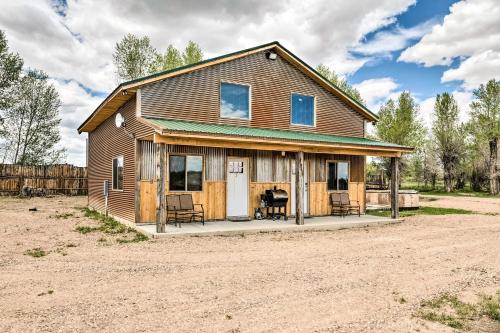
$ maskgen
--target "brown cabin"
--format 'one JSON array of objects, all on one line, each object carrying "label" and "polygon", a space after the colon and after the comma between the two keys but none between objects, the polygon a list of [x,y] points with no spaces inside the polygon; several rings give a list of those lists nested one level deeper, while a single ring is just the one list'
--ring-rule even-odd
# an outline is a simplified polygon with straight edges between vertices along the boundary
[{"label": "brown cabin", "polygon": [[96,210],[109,212],[112,216],[129,222],[162,224],[165,195],[171,193],[191,193],[195,203],[203,204],[207,220],[223,220],[238,217],[251,218],[260,203],[260,194],[275,186],[289,193],[287,209],[302,224],[304,215],[317,216],[330,214],[328,195],[333,191],[345,191],[365,209],[366,156],[393,157],[393,161],[412,148],[366,139],[366,123],[377,121],[377,116],[355,101],[278,43],[274,42],[120,84],[78,128],[78,132],[88,132],[88,171],[89,205]]}]

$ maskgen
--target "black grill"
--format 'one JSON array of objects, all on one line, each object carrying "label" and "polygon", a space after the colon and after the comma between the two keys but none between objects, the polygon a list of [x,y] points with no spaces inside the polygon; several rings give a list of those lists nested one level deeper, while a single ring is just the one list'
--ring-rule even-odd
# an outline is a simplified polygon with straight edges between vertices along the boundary
[{"label": "black grill", "polygon": [[[266,214],[267,218],[270,218],[274,220],[283,216],[286,221],[287,219],[287,211],[288,193],[284,190],[275,188],[271,190],[266,190],[265,193],[261,195],[261,206],[266,209]],[[276,212],[275,208],[279,209]],[[282,207],[285,212],[282,212]]]}]

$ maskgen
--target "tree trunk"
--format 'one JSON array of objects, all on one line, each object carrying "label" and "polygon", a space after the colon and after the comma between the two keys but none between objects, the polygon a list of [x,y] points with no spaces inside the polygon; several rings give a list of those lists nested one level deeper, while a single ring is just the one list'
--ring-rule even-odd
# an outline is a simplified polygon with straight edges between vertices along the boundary
[{"label": "tree trunk", "polygon": [[489,169],[490,176],[489,174],[490,182],[490,193],[491,195],[495,195],[499,193],[499,183],[497,171],[498,153],[498,138],[493,138],[495,139],[490,140],[489,144],[490,152],[490,162]]}]

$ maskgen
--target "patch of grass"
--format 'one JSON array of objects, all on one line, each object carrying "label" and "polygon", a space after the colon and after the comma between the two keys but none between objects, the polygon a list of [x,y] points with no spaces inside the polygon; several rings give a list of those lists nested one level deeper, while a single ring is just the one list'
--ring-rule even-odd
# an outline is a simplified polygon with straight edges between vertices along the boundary
[{"label": "patch of grass", "polygon": [[65,212],[67,213],[59,213],[54,215],[50,215],[49,218],[62,219],[68,219],[70,217],[74,217],[74,215],[75,214],[71,213]]},{"label": "patch of grass", "polygon": [[139,232],[135,232],[135,234],[133,238],[121,238],[117,239],[117,242],[120,243],[131,243],[144,241],[148,240],[148,237],[145,235]]},{"label": "patch of grass", "polygon": [[84,226],[79,226],[75,228],[75,232],[76,231],[82,234],[85,234],[99,230],[100,229],[96,227]]},{"label": "patch of grass", "polygon": [[[408,217],[418,215],[439,215],[460,214],[474,214],[475,212],[468,210],[462,209],[448,208],[430,207],[426,207],[424,206],[414,210],[404,210],[400,211],[400,217]],[[367,214],[375,216],[386,217],[391,217],[391,210],[376,210],[374,211],[367,211]]]},{"label": "patch of grass", "polygon": [[492,320],[500,321],[500,290],[495,295],[491,296],[485,295],[481,295],[480,301],[476,304],[472,304],[466,303],[460,300],[456,296],[445,293],[430,300],[421,303],[421,307],[417,312],[416,316],[426,320],[440,323],[456,329],[461,329],[466,330],[470,329],[469,324],[473,321],[480,319],[482,316],[486,316]]},{"label": "patch of grass", "polygon": [[26,250],[24,254],[27,255],[31,256],[35,258],[43,257],[47,255],[48,253],[48,252],[38,247],[39,248],[35,248],[27,250]]},{"label": "patch of grass", "polygon": [[487,316],[493,320],[500,321],[500,291],[498,291],[495,296],[494,294],[493,296],[483,295],[481,296],[481,300],[479,304],[481,311],[481,313]]},{"label": "patch of grass", "polygon": [[[99,226],[78,226],[75,230],[83,234],[100,231],[106,234],[116,235],[121,234],[133,234],[133,238],[120,238],[116,240],[120,243],[125,243],[138,242],[145,241],[149,239],[147,236],[142,233],[119,222],[113,218],[89,208],[87,207],[81,209],[85,216],[86,217],[99,221]],[[102,238],[98,242],[104,242],[107,240]]]}]

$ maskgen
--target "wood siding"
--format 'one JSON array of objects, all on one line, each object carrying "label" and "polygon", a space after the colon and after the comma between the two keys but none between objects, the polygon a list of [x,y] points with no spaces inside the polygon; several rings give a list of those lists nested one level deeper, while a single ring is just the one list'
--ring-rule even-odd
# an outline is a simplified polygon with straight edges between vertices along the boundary
[{"label": "wood siding", "polygon": [[[168,145],[165,154],[200,154],[204,156],[204,173],[203,192],[192,192],[194,202],[203,204],[207,220],[215,220],[226,219],[226,189],[225,174],[227,157],[249,157],[250,161],[249,205],[248,215],[252,217],[255,209],[260,206],[260,195],[267,189],[275,187],[286,190],[291,196],[291,187],[296,185],[290,183],[291,163],[296,162],[292,153],[282,156],[280,152],[263,153],[258,151],[230,149],[222,149],[206,147],[178,146]],[[365,157],[361,156],[314,154],[306,154],[305,161],[309,167],[309,214],[315,216],[328,215],[330,211],[329,195],[326,182],[326,164],[327,160],[348,161],[350,165],[349,172],[349,192],[351,200],[359,200],[364,212],[365,198]],[[152,180],[148,181],[142,180],[141,185],[141,222],[152,224],[155,220],[156,182]],[[288,214],[291,214],[291,197],[287,207]],[[168,177],[167,175],[166,193],[168,194]]]},{"label": "wood siding", "polygon": [[[116,128],[113,115],[103,122],[93,131],[89,133],[88,162],[88,170],[89,206],[100,211],[105,211],[103,188],[103,184],[105,180],[109,181],[110,190],[109,188],[108,208],[111,215],[130,221],[135,221],[135,139],[130,137],[127,132],[133,134],[138,138],[150,135],[154,132],[152,129],[138,122],[135,116],[136,108],[135,99],[132,99],[118,110],[125,117],[126,123],[126,130],[123,128]],[[123,191],[115,191],[111,189],[112,175],[112,159],[117,156],[123,156],[124,160],[123,174],[124,176],[123,187]]]},{"label": "wood siding", "polygon": [[[352,109],[344,102],[329,92],[288,62],[280,57],[273,61],[266,59],[264,52],[260,52],[252,55],[209,67],[144,86],[141,90],[141,114],[144,116],[213,123],[224,123],[236,125],[313,132],[337,135],[364,137],[364,119],[360,114]],[[221,81],[240,83],[251,85],[251,120],[240,120],[220,118],[219,94]],[[295,126],[290,124],[291,92],[315,96],[316,110],[316,127]]]}]

